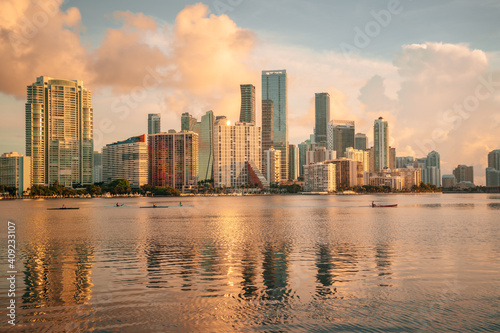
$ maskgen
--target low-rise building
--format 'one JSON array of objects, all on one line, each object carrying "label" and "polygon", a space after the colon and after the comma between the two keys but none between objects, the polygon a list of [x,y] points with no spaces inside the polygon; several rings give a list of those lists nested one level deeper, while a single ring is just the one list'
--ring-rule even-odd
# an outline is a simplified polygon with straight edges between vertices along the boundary
[{"label": "low-rise building", "polygon": [[304,191],[309,192],[313,191],[316,192],[332,192],[336,191],[336,168],[335,164],[329,163],[317,163],[317,164],[304,165]]}]

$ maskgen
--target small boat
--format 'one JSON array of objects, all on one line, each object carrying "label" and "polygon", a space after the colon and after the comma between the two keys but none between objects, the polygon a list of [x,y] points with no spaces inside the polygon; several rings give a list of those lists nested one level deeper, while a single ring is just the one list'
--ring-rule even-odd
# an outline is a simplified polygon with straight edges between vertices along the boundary
[{"label": "small boat", "polygon": [[391,205],[375,205],[371,207],[376,208],[385,208],[392,207],[396,207],[399,205],[397,204],[393,204]]},{"label": "small boat", "polygon": [[61,207],[57,208],[47,208],[47,210],[76,210],[80,208],[78,207]]}]

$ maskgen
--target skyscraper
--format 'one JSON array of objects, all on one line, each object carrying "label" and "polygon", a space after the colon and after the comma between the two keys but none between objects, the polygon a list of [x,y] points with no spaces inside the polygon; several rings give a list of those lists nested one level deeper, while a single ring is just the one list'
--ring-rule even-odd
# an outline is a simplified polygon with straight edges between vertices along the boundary
[{"label": "skyscraper", "polygon": [[95,151],[94,154],[94,184],[100,183],[103,182],[103,172],[102,157],[102,153]]},{"label": "skyscraper", "polygon": [[366,151],[368,146],[367,141],[368,141],[367,138],[366,134],[362,133],[356,133],[355,135],[355,139],[354,148],[358,150],[362,150]]},{"label": "skyscraper", "polygon": [[260,173],[262,169],[261,160],[261,128],[247,123],[238,122],[232,126],[227,118],[218,116],[216,120],[214,128],[214,187],[236,187],[249,184],[248,163],[254,165],[253,172]]},{"label": "skyscraper", "polygon": [[318,145],[323,147],[328,148],[327,141],[327,128],[330,121],[330,95],[327,93],[315,93],[315,129],[316,141]]},{"label": "skyscraper", "polygon": [[57,180],[60,185],[69,186],[75,184],[88,185],[93,183],[93,109],[91,103],[91,92],[84,88],[82,80],[72,80],[58,79],[42,76],[37,78],[36,82],[27,87],[27,102],[25,106],[26,122],[26,155],[32,158],[32,180],[34,185],[51,185]]},{"label": "skyscraper", "polygon": [[286,70],[277,70],[273,71],[262,71],[262,100],[269,100],[273,101],[274,110],[273,111],[273,147],[281,152],[282,159],[281,160],[281,176],[282,180],[288,179],[288,109],[287,86],[287,75]]},{"label": "skyscraper", "polygon": [[423,182],[432,184],[438,187],[441,187],[441,177],[440,160],[440,156],[438,152],[432,150],[427,156],[425,166],[425,170],[423,170]]},{"label": "skyscraper", "polygon": [[474,183],[474,179],[473,166],[459,165],[454,169],[453,174],[457,183],[464,182],[469,182],[473,184]]},{"label": "skyscraper", "polygon": [[299,148],[295,145],[289,145],[289,175],[288,179],[291,180],[296,180],[299,176]]},{"label": "skyscraper", "polygon": [[214,126],[215,120],[214,116],[213,111],[208,111],[205,115],[201,117],[200,129],[199,142],[199,174],[198,181],[202,181],[213,180],[213,164],[214,148],[213,144]]},{"label": "skyscraper", "polygon": [[274,104],[272,100],[263,100],[262,103],[262,151],[268,150],[273,147],[274,143],[273,141],[274,133]]},{"label": "skyscraper", "polygon": [[338,157],[343,156],[347,148],[354,147],[355,143],[354,141],[355,133],[355,121],[336,120],[332,120],[328,125],[328,149],[336,151]]},{"label": "skyscraper", "polygon": [[197,184],[198,178],[198,151],[199,145],[197,133],[187,132],[173,133],[160,133],[148,136],[148,183],[153,186],[157,186],[164,187],[169,186],[181,190],[185,187],[193,186]]},{"label": "skyscraper", "polygon": [[500,186],[500,149],[498,149],[491,151],[488,155],[488,167],[486,170],[486,186]]},{"label": "skyscraper", "polygon": [[275,184],[281,182],[281,151],[276,150],[272,148],[263,152],[263,154],[265,163],[265,167],[263,172],[266,179],[270,184]]},{"label": "skyscraper", "polygon": [[389,160],[390,156],[389,149],[389,133],[388,122],[381,117],[374,121],[374,162],[375,172],[380,172],[384,169],[389,167]]},{"label": "skyscraper", "polygon": [[243,85],[240,85],[241,95],[241,103],[240,118],[240,122],[245,122],[255,124],[256,119],[255,116],[255,86],[251,84],[247,84]]},{"label": "skyscraper", "polygon": [[161,114],[148,114],[148,135],[160,133],[161,131]]},{"label": "skyscraper", "polygon": [[141,186],[148,183],[148,149],[145,135],[140,136],[132,137],[125,140],[106,145],[102,150],[102,174],[103,182],[107,184],[115,180],[122,179],[127,179],[130,183],[131,188],[137,189]]},{"label": "skyscraper", "polygon": [[196,118],[192,117],[188,112],[184,113],[183,113],[181,117],[181,131],[195,131],[195,128],[197,124],[197,122]]},{"label": "skyscraper", "polygon": [[306,165],[307,161],[307,152],[309,151],[310,147],[310,140],[306,140],[298,145],[299,151],[299,175],[300,177],[304,176],[304,165]]}]

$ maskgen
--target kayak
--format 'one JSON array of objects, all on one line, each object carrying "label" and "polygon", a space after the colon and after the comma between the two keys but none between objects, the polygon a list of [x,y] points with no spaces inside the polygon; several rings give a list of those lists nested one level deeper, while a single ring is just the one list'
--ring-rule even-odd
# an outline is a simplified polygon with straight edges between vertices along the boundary
[{"label": "kayak", "polygon": [[47,208],[47,210],[75,210],[80,208],[78,207],[68,207],[64,208]]},{"label": "kayak", "polygon": [[396,207],[399,205],[397,204],[393,204],[391,205],[376,205],[371,207],[376,208],[383,208],[392,207]]}]

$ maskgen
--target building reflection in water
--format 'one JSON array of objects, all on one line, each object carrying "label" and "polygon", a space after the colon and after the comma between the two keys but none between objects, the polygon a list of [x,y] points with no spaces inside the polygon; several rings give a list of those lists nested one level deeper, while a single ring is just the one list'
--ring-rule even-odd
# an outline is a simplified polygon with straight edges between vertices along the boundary
[{"label": "building reflection in water", "polygon": [[243,256],[241,260],[242,270],[242,283],[241,281],[242,290],[239,296],[244,299],[251,300],[249,299],[254,299],[258,296],[257,275],[258,274],[257,269],[258,264],[257,261],[257,256],[256,252],[251,250],[247,245],[244,250]]}]

